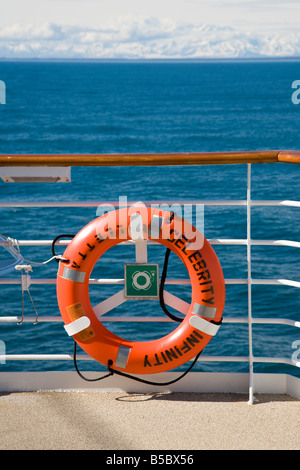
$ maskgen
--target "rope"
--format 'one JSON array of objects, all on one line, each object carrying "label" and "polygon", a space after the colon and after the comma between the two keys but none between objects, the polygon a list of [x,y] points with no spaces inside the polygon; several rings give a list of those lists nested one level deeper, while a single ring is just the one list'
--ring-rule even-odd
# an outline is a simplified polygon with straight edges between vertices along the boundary
[{"label": "rope", "polygon": [[[60,255],[55,255],[55,252],[54,254],[51,258],[43,262],[37,262],[25,259],[21,254],[19,245],[18,240],[10,237],[6,237],[2,235],[0,235],[2,237],[6,240],[5,246],[9,247],[9,248],[14,254],[17,258],[21,258],[22,260],[23,261],[28,263],[32,265],[40,265],[38,266],[44,265],[48,263],[54,259],[56,259],[57,262],[62,261],[68,261]],[[17,248],[14,247],[16,246]]]},{"label": "rope", "polygon": [[107,369],[111,372],[124,377],[140,382],[145,384],[157,386],[166,386],[174,383],[180,380],[186,375],[189,373],[196,363],[202,351],[200,351],[196,356],[193,362],[185,372],[181,375],[175,379],[171,380],[171,381],[159,383],[145,380],[125,373],[111,368],[111,365],[113,361],[110,360],[108,364]]},{"label": "rope", "polygon": [[178,317],[169,312],[166,307],[164,301],[164,294],[163,296],[165,282],[167,274],[167,270],[169,258],[171,250],[167,248],[165,256],[164,264],[161,279],[159,291],[159,298],[161,307],[165,314],[170,317],[173,321],[179,322],[183,322],[183,318]]},{"label": "rope", "polygon": [[[13,251],[16,253],[20,254],[20,250],[18,240],[10,237],[6,237],[2,235],[0,236],[6,239],[6,246],[7,246]],[[17,250],[15,250],[14,246],[18,247],[17,248]]]},{"label": "rope", "polygon": [[[167,310],[164,300],[164,289],[167,273],[169,258],[171,251],[168,247],[165,254],[165,256],[163,268],[160,285],[159,290],[159,295],[160,305],[165,314],[170,317],[173,321],[179,322],[183,322],[183,318],[178,317]],[[169,223],[171,223],[174,218],[175,214],[172,212],[169,219]]]},{"label": "rope", "polygon": [[99,381],[113,375],[114,372],[112,372],[110,371],[107,375],[92,379],[90,378],[85,377],[79,370],[77,364],[76,358],[76,354],[77,344],[75,340],[74,343],[74,351],[73,360],[76,371],[81,378],[86,381],[92,382],[97,381]]},{"label": "rope", "polygon": [[166,386],[174,383],[182,379],[186,375],[190,372],[196,363],[202,351],[197,354],[193,362],[185,372],[178,377],[172,380],[167,382],[163,382],[159,383],[150,381],[119,371],[112,368],[113,361],[111,360],[108,361],[107,370],[110,372],[104,376],[92,379],[85,377],[79,370],[77,364],[76,356],[77,344],[74,340],[74,351],[73,360],[76,371],[81,378],[86,381],[92,382],[99,381],[115,374],[127,378],[146,384],[150,385],[159,386]]},{"label": "rope", "polygon": [[52,242],[51,248],[53,256],[54,257],[56,258],[57,262],[62,261],[69,262],[69,260],[65,259],[58,259],[59,256],[55,254],[55,243],[61,238],[73,238],[76,236],[72,234],[60,234],[62,235],[58,235]]}]

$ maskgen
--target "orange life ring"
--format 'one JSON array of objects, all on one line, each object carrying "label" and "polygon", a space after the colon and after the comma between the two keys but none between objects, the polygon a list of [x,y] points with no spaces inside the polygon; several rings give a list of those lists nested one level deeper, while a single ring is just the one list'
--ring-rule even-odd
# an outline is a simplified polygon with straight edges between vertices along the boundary
[{"label": "orange life ring", "polygon": [[[191,240],[181,234],[177,238],[174,228],[177,223],[185,223],[191,232],[201,235],[192,225],[175,215],[172,220],[170,212],[146,207],[146,221],[144,217],[145,211],[139,213],[143,218],[143,233],[150,239],[162,244],[177,254],[186,267],[191,281],[192,289],[191,303],[183,320],[173,332],[161,338],[146,342],[130,341],[115,335],[106,328],[96,315],[89,298],[89,279],[94,266],[101,256],[110,248],[124,241],[131,239],[130,230],[130,214],[127,208],[109,212],[89,223],[72,240],[65,251],[63,256],[66,261],[60,261],[57,277],[57,296],[59,308],[68,333],[86,353],[104,365],[112,364],[114,369],[133,374],[151,374],[174,369],[195,357],[208,343],[217,332],[221,322],[225,299],[225,286],[223,274],[218,258],[208,241],[203,236],[201,249],[188,249],[192,246]],[[116,226],[114,235],[107,236],[112,226]],[[159,222],[154,231],[150,230],[154,220]],[[168,239],[164,234],[168,227],[169,233]]]}]

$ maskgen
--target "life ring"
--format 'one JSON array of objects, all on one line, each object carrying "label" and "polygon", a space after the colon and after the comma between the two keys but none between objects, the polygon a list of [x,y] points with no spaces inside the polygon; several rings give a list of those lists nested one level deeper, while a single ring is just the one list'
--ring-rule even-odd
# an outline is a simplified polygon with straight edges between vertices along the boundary
[{"label": "life ring", "polygon": [[[146,210],[140,212],[143,222],[143,236],[162,244],[177,254],[187,268],[192,288],[191,303],[183,320],[173,332],[161,338],[146,342],[130,341],[122,338],[109,331],[102,323],[92,307],[89,296],[89,281],[91,273],[96,263],[103,254],[112,247],[131,238],[130,227],[131,215],[127,208],[109,212],[86,225],[73,239],[67,247],[59,264],[57,279],[57,297],[59,307],[67,332],[88,355],[105,365],[112,364],[113,369],[134,374],[154,374],[174,369],[195,357],[208,343],[217,332],[220,327],[225,300],[225,285],[222,269],[216,254],[207,240],[202,236],[201,249],[192,248],[191,240],[181,234],[177,236],[173,227],[184,222],[192,234],[202,235],[193,226],[176,215],[171,218],[171,212],[145,207]],[[138,285],[148,284],[148,280],[142,279],[134,278]],[[108,234],[112,227],[116,227],[114,233]],[[165,236],[169,229],[169,237]]]}]

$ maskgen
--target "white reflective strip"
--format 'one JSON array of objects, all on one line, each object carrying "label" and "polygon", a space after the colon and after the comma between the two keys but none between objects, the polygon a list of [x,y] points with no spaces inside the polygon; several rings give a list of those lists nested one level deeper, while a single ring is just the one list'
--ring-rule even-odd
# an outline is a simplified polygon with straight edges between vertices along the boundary
[{"label": "white reflective strip", "polygon": [[163,295],[165,304],[186,315],[191,305],[181,299],[168,292],[164,290]]},{"label": "white reflective strip", "polygon": [[220,325],[217,325],[206,320],[197,315],[192,315],[190,319],[189,320],[190,325],[202,332],[211,336],[215,336],[219,329]]},{"label": "white reflective strip", "polygon": [[64,269],[62,277],[65,279],[70,280],[76,282],[83,283],[85,279],[86,272],[78,271],[71,269],[65,266]]},{"label": "white reflective strip", "polygon": [[115,308],[123,303],[128,300],[126,299],[124,295],[124,289],[122,289],[122,290],[111,296],[105,300],[93,307],[94,312],[98,318],[104,314]]},{"label": "white reflective strip", "polygon": [[211,307],[200,304],[199,304],[195,302],[194,304],[192,313],[199,315],[203,317],[212,319],[215,317],[216,311],[217,310],[215,307]]},{"label": "white reflective strip", "polygon": [[136,259],[136,263],[147,263],[147,241],[142,239],[139,239],[135,240],[135,249]]},{"label": "white reflective strip", "polygon": [[90,319],[86,316],[82,316],[71,323],[67,325],[64,325],[64,327],[69,336],[72,336],[82,331],[88,327],[90,326]]},{"label": "white reflective strip", "polygon": [[128,358],[131,348],[127,347],[123,345],[120,345],[115,363],[115,366],[121,368],[125,369],[127,364]]},{"label": "white reflective strip", "polygon": [[162,225],[163,221],[163,217],[157,215],[153,215],[151,222],[149,233],[149,236],[152,238],[157,239],[159,238]]}]

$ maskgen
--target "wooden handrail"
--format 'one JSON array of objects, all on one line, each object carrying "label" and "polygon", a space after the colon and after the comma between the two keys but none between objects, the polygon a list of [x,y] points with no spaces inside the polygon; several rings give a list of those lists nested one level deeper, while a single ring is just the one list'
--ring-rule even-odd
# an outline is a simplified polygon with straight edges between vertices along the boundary
[{"label": "wooden handrail", "polygon": [[292,151],[264,150],[262,151],[211,152],[189,153],[136,154],[0,154],[0,166],[105,166],[158,166],[199,165],[232,164],[261,163],[274,163],[278,162],[293,163],[300,164],[300,151]]},{"label": "wooden handrail", "polygon": [[300,164],[300,151],[280,151],[278,155],[278,162],[287,163]]}]

